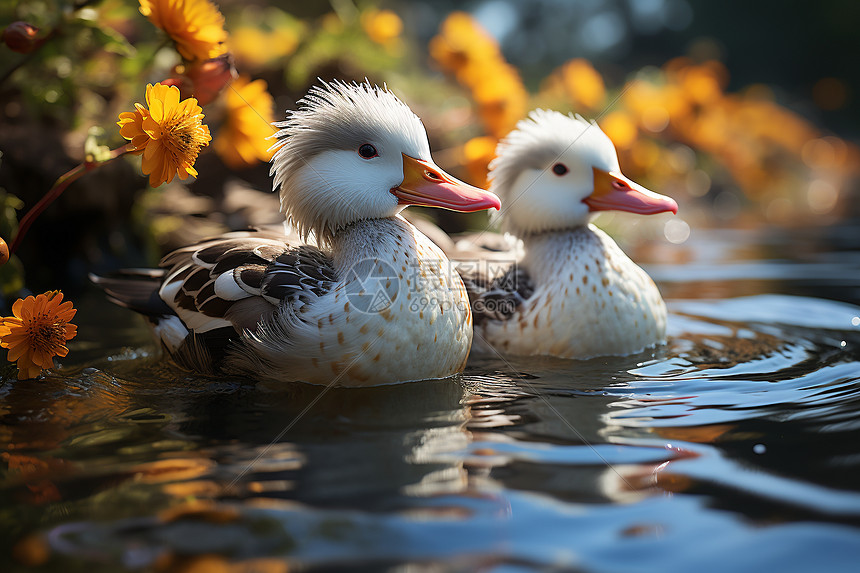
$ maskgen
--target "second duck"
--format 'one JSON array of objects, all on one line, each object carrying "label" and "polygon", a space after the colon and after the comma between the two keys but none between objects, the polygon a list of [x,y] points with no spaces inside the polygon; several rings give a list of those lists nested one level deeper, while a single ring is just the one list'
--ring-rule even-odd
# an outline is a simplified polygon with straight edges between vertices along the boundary
[{"label": "second duck", "polygon": [[[547,355],[570,358],[628,354],[665,341],[667,309],[655,284],[643,270],[630,260],[607,234],[589,223],[597,211],[616,210],[646,215],[678,211],[674,199],[651,192],[622,175],[614,145],[595,123],[553,111],[535,110],[497,146],[497,158],[490,164],[490,190],[499,196],[504,207],[498,216],[504,230],[522,240],[520,257],[506,269],[486,260],[463,262],[459,266],[472,301],[475,327],[475,349],[491,346],[497,351],[517,355]],[[458,259],[473,258],[460,251]]]}]

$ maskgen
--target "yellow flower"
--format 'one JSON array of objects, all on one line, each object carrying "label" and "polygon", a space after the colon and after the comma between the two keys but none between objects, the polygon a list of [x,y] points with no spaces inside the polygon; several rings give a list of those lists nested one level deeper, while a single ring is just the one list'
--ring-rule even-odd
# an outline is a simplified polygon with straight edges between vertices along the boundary
[{"label": "yellow flower", "polygon": [[430,41],[430,56],[445,70],[453,73],[459,83],[470,90],[477,106],[481,120],[490,135],[499,138],[507,134],[527,110],[528,94],[516,69],[506,62],[497,43],[470,15],[460,12],[454,12],[448,16],[441,26],[440,33]]},{"label": "yellow flower", "polygon": [[492,37],[478,25],[476,21],[468,14],[463,12],[452,12],[441,25],[440,33],[431,40],[429,47],[431,57],[445,70],[457,73],[459,79],[468,85],[467,78],[461,78],[459,72],[471,62],[483,62],[499,58],[500,51],[498,45]]},{"label": "yellow flower", "polygon": [[462,160],[466,167],[474,183],[485,188],[487,183],[488,165],[495,156],[495,151],[498,141],[496,138],[488,136],[480,136],[471,139],[464,144],[462,150]]},{"label": "yellow flower", "polygon": [[140,12],[145,16],[157,27],[165,31],[175,43],[177,49],[185,60],[208,59],[217,57],[226,53],[225,42],[228,36],[224,28],[224,18],[216,6],[207,0],[140,0]]},{"label": "yellow flower", "polygon": [[260,67],[275,60],[286,57],[294,53],[299,44],[300,37],[298,32],[290,27],[282,25],[269,32],[255,26],[242,26],[232,32],[229,42],[231,51],[239,62],[245,66]]},{"label": "yellow flower", "polygon": [[561,69],[560,73],[564,87],[576,107],[587,110],[594,110],[602,106],[605,98],[605,86],[602,77],[587,60],[579,58],[568,61]]},{"label": "yellow flower", "polygon": [[601,128],[617,148],[622,149],[627,149],[637,141],[638,131],[636,126],[629,114],[623,111],[616,111],[607,115],[600,123]]},{"label": "yellow flower", "polygon": [[76,312],[71,301],[63,302],[63,294],[59,291],[50,291],[46,293],[17,300],[12,306],[13,316],[0,318],[0,346],[9,349],[8,361],[17,361],[19,379],[31,379],[39,375],[41,370],[53,367],[53,356],[65,357],[69,352],[65,342],[75,337],[77,327],[70,323]]},{"label": "yellow flower", "polygon": [[263,65],[269,61],[270,57],[267,47],[270,42],[270,37],[268,33],[256,27],[244,26],[231,31],[231,36],[229,42],[232,52],[240,63],[253,67],[258,67]]},{"label": "yellow flower", "polygon": [[392,11],[388,10],[379,10],[373,9],[364,12],[361,16],[361,24],[369,38],[374,42],[383,45],[388,45],[394,42],[401,34],[403,25],[402,21],[398,15]]},{"label": "yellow flower", "polygon": [[227,111],[225,124],[219,130],[214,146],[216,152],[229,167],[234,168],[248,167],[260,161],[268,161],[271,157],[270,142],[266,139],[274,133],[270,123],[274,121],[272,96],[268,93],[266,81],[259,79],[251,82],[247,76],[239,76],[225,92]]},{"label": "yellow flower", "polygon": [[211,139],[208,126],[202,124],[203,113],[195,97],[180,101],[180,93],[178,88],[157,83],[146,87],[146,100],[148,108],[138,103],[134,104],[137,111],[121,113],[119,117],[120,135],[131,141],[129,145],[132,153],[143,155],[142,164],[143,173],[149,175],[150,186],[155,187],[170,181],[177,175],[184,181],[189,175],[198,176],[193,166],[201,148],[207,146]]}]

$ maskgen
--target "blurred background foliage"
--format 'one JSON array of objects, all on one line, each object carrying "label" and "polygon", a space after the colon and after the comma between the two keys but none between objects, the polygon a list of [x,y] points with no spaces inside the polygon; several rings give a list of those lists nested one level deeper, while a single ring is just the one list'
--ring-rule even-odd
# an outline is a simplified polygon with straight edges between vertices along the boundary
[{"label": "blurred background foliage", "polygon": [[[369,80],[390,85],[424,119],[438,164],[474,184],[486,186],[486,171],[497,141],[535,106],[575,112],[597,121],[617,145],[622,169],[634,180],[679,200],[679,218],[663,219],[642,236],[682,244],[696,226],[825,225],[856,214],[860,124],[857,69],[859,4],[849,1],[758,3],[746,1],[642,0],[499,0],[422,2],[357,0],[266,2],[227,0],[215,3],[225,18],[227,57],[197,66],[184,62],[165,33],[151,24],[133,0],[0,0],[0,29],[20,20],[39,28],[40,47],[27,55],[0,48],[0,233],[9,241],[21,216],[42,197],[60,175],[86,159],[88,150],[120,147],[125,143],[115,125],[117,115],[142,101],[146,84],[171,79],[201,99],[214,140],[197,161],[198,179],[149,189],[135,157],[113,162],[80,178],[36,223],[12,263],[0,269],[0,281],[7,296],[26,285],[35,292],[58,287],[74,292],[86,283],[86,272],[155,263],[162,252],[206,235],[280,220],[266,164],[270,120],[282,117],[317,79]],[[448,231],[486,227],[485,214],[469,217],[432,212]],[[205,98],[206,79],[231,72],[236,69],[234,85]],[[635,230],[641,221],[619,223],[610,216],[602,222],[616,232]]]}]

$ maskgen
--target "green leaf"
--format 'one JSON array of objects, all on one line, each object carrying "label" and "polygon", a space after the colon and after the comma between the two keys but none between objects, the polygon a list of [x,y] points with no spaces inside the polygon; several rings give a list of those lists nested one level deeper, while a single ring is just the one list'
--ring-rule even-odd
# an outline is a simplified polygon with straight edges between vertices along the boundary
[{"label": "green leaf", "polygon": [[88,135],[85,141],[84,149],[87,161],[102,162],[110,158],[111,154],[111,149],[106,145],[98,143],[106,137],[106,132],[102,127],[96,126],[92,126],[88,131]]}]

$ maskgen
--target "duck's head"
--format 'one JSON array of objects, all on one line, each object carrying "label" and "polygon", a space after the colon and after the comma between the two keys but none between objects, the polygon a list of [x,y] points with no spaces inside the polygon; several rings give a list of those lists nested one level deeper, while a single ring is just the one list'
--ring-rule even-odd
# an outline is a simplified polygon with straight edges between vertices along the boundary
[{"label": "duck's head", "polygon": [[517,235],[577,227],[587,224],[596,211],[617,210],[643,214],[654,214],[668,211],[677,212],[677,204],[673,199],[651,192],[621,174],[615,146],[594,122],[589,123],[579,116],[568,115],[539,109],[531,112],[527,119],[521,120],[513,131],[500,142],[496,150],[496,157],[490,165],[490,189],[500,197],[505,207],[498,215],[505,229]]},{"label": "duck's head", "polygon": [[431,157],[427,135],[421,120],[391,92],[368,84],[325,83],[312,89],[299,103],[297,110],[288,112],[287,120],[273,124],[279,128],[271,172],[274,176],[274,188],[280,187],[281,209],[292,221],[303,236],[314,233],[318,240],[326,242],[341,228],[359,220],[392,217],[409,205],[432,206],[467,212],[500,207],[499,199],[491,193],[459,181],[436,166]]}]

